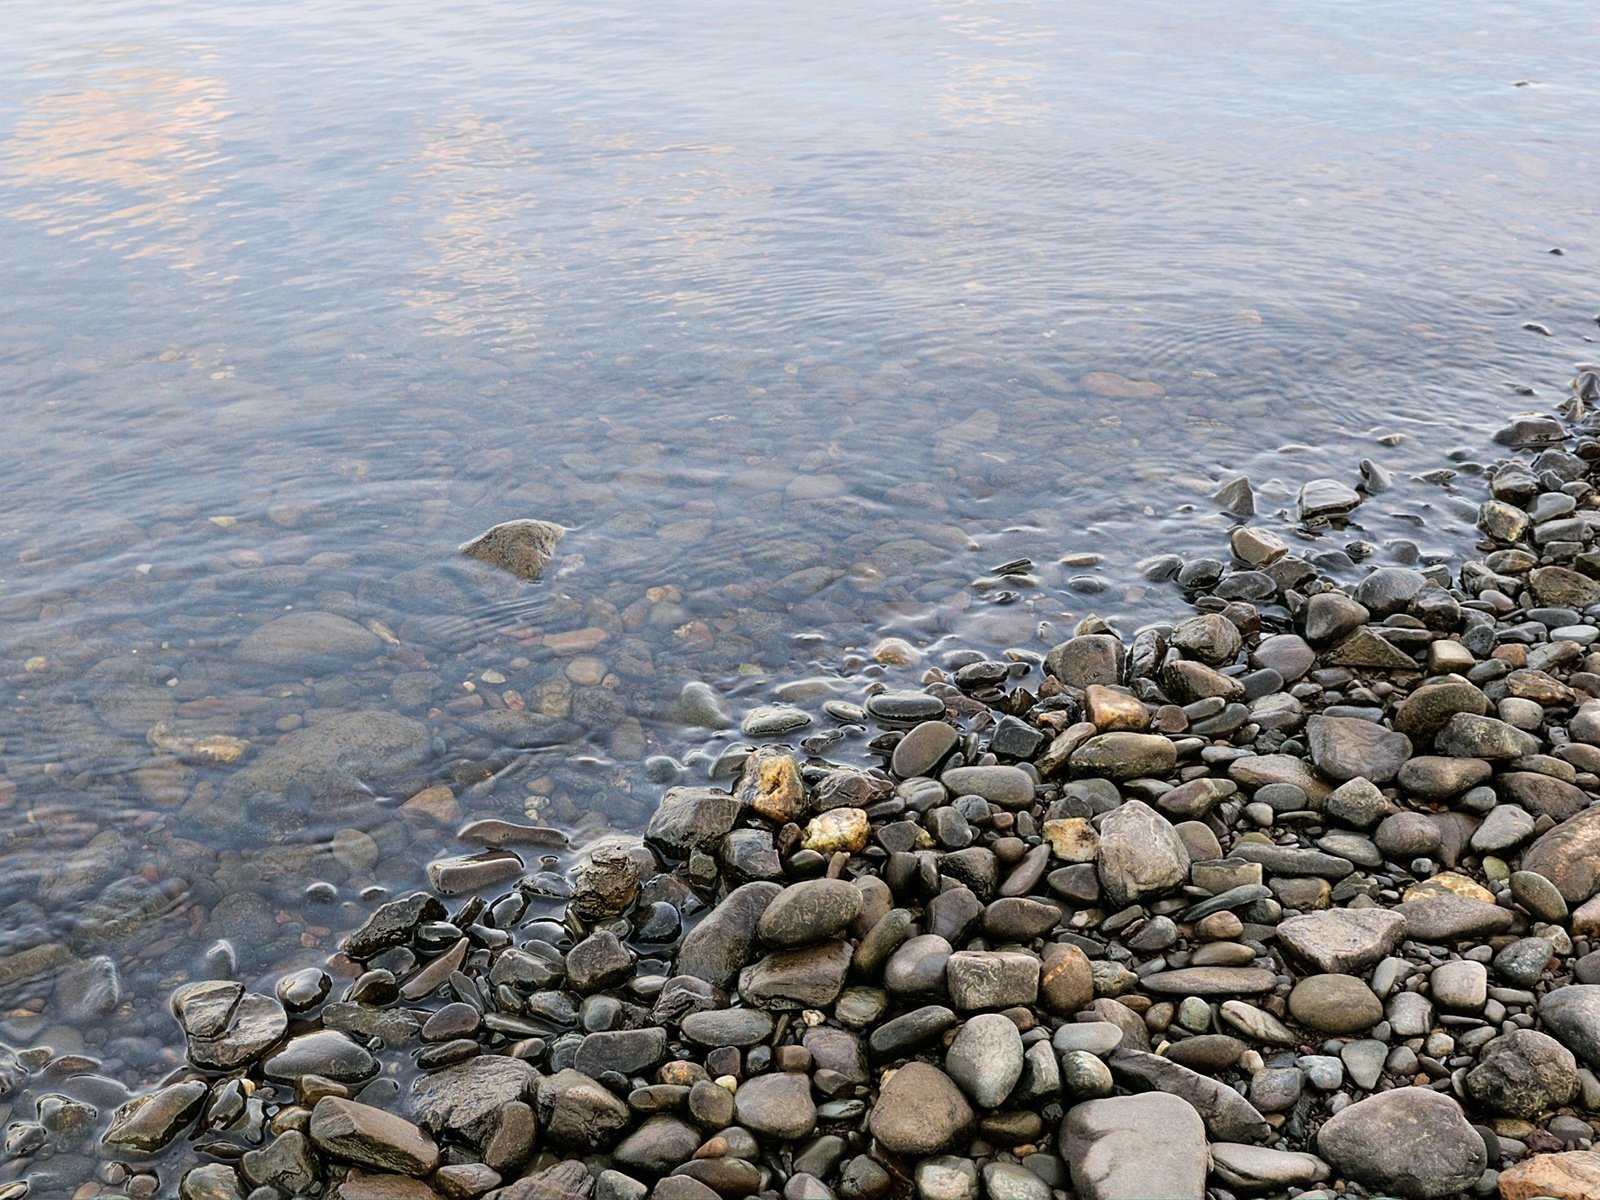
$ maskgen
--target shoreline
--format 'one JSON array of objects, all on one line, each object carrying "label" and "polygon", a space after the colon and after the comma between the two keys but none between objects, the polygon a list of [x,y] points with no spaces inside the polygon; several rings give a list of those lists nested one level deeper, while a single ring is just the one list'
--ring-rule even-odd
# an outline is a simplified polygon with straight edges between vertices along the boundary
[{"label": "shoreline", "polygon": [[[430,864],[436,889],[384,903],[347,942],[343,959],[283,976],[271,996],[228,981],[189,983],[172,1000],[196,1068],[111,1114],[72,1100],[11,1114],[18,1146],[78,1145],[112,1121],[97,1155],[130,1166],[99,1182],[134,1193],[189,1198],[284,1194],[326,1181],[329,1195],[702,1200],[782,1193],[784,1199],[1103,1200],[1144,1195],[1335,1195],[1338,1180],[1406,1196],[1582,1194],[1600,1183],[1600,1157],[1589,1152],[1600,1107],[1600,901],[1600,551],[1600,442],[1546,416],[1511,421],[1480,511],[1481,560],[1376,569],[1346,594],[1270,527],[1250,524],[1246,488],[1225,487],[1217,506],[1243,515],[1218,557],[1158,560],[1197,614],[1126,638],[1092,617],[1047,653],[996,660],[957,651],[926,667],[923,686],[807,709],[774,703],[743,714],[741,733],[757,745],[730,788],[670,787],[640,838],[606,838],[564,877],[490,850]],[[1332,530],[1383,481],[1365,472],[1301,490],[1300,521]],[[816,735],[860,725],[884,771],[832,765]],[[479,841],[537,841],[545,835],[503,821]],[[878,650],[902,669],[924,657],[901,642]],[[1396,1122],[1413,1122],[1416,1145],[1387,1144]]]}]

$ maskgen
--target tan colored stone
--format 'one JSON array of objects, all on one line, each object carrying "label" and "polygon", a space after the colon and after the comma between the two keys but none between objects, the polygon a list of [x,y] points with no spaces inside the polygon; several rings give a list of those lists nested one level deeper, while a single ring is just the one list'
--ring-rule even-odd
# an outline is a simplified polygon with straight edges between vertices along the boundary
[{"label": "tan colored stone", "polygon": [[1499,1175],[1500,1197],[1504,1200],[1532,1200],[1536,1197],[1549,1197],[1555,1200],[1593,1200],[1600,1195],[1600,1152],[1577,1150],[1531,1157],[1502,1170]]},{"label": "tan colored stone", "polygon": [[766,750],[753,755],[747,760],[736,793],[741,804],[752,809],[768,820],[779,824],[795,820],[803,814],[806,804],[804,784],[797,761],[793,755],[779,751]]},{"label": "tan colored stone", "polygon": [[1446,871],[1410,886],[1403,895],[1403,900],[1410,901],[1446,894],[1452,894],[1466,897],[1488,904],[1495,904],[1495,898],[1492,893],[1468,877],[1459,873]]},{"label": "tan colored stone", "polygon": [[1148,710],[1138,698],[1125,692],[1098,684],[1091,684],[1086,690],[1087,717],[1101,731],[1143,732],[1148,727]]},{"label": "tan colored stone", "polygon": [[401,812],[409,817],[425,818],[441,825],[453,825],[461,819],[461,809],[450,788],[443,785],[434,785],[417,793],[401,805]]},{"label": "tan colored stone", "polygon": [[1099,835],[1086,818],[1064,818],[1044,822],[1043,831],[1055,857],[1069,863],[1084,863],[1094,861],[1099,852]]},{"label": "tan colored stone", "polygon": [[1078,947],[1064,943],[1052,943],[1044,951],[1039,987],[1040,1000],[1050,1012],[1064,1016],[1079,1011],[1094,1000],[1094,982],[1092,968],[1085,954]]}]

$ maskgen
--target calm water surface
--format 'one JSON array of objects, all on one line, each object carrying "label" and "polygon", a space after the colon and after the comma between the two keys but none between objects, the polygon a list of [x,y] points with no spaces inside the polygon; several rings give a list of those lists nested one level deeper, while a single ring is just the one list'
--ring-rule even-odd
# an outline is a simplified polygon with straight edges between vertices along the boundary
[{"label": "calm water surface", "polygon": [[[1594,351],[1600,118],[1592,87],[1600,23],[1588,3],[1458,5],[1446,10],[1310,4],[812,3],[39,3],[0,3],[0,388],[6,444],[0,531],[0,839],[0,1042],[86,1050],[134,1085],[177,1062],[164,996],[226,938],[244,978],[324,957],[383,887],[411,887],[472,816],[534,814],[584,838],[639,827],[660,789],[639,764],[666,753],[696,777],[738,734],[686,728],[675,702],[686,680],[713,683],[738,711],[777,698],[861,697],[863,651],[888,633],[927,647],[1042,648],[1090,612],[1133,626],[1175,606],[1133,568],[1151,552],[1217,550],[1228,522],[1207,499],[1222,479],[1249,474],[1266,524],[1287,527],[1298,484],[1374,459],[1399,480],[1328,547],[1363,538],[1382,562],[1462,550],[1476,493],[1420,471],[1485,461],[1489,434],[1512,410],[1553,404]],[[528,515],[572,528],[546,581],[529,586],[467,568],[453,548],[491,523]],[[270,620],[306,610],[336,613],[363,630],[317,662],[274,666],[240,644]],[[1032,577],[996,584],[991,568],[1024,556]]]}]

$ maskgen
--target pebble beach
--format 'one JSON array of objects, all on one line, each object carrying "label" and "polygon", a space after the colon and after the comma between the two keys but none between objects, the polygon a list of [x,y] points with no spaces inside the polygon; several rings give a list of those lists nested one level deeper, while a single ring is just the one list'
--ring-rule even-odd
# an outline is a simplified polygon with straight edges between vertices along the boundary
[{"label": "pebble beach", "polygon": [[[187,1061],[156,1087],[125,1097],[87,1061],[24,1045],[5,1050],[6,1196],[176,1193],[188,1200],[309,1196],[529,1200],[888,1200],[1221,1200],[1247,1196],[1574,1199],[1600,1194],[1600,803],[1600,443],[1584,410],[1595,377],[1581,374],[1563,416],[1519,415],[1499,431],[1476,522],[1482,539],[1456,566],[1358,568],[1337,533],[1386,481],[1372,470],[1304,484],[1289,523],[1257,517],[1248,480],[1230,481],[1213,500],[1234,522],[1216,557],[1152,556],[1143,570],[1170,587],[1174,618],[1125,632],[1089,616],[1065,641],[993,657],[887,639],[872,649],[884,680],[815,706],[775,701],[736,714],[709,685],[687,685],[682,701],[728,731],[709,783],[662,786],[643,830],[573,849],[557,828],[491,817],[458,829],[462,851],[429,863],[430,888],[378,902],[326,960],[251,987],[226,977],[183,983],[169,998]],[[564,531],[533,519],[501,526],[461,550],[537,587]],[[52,1172],[97,1160],[88,1181]]]}]

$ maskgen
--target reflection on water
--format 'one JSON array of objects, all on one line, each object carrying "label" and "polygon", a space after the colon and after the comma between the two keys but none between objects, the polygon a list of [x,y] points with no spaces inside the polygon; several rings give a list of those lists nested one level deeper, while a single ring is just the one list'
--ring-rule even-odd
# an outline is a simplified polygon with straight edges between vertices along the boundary
[{"label": "reflection on water", "polygon": [[[1462,546],[1473,508],[1434,467],[1470,472],[1506,411],[1557,400],[1576,362],[1592,359],[1596,133],[1581,8],[1418,14],[1355,22],[1344,6],[1163,5],[1125,13],[975,0],[857,6],[607,5],[212,4],[203,15],[132,0],[25,9],[0,44],[0,385],[9,448],[0,532],[0,838],[0,1043],[87,1050],[128,1085],[148,1084],[176,1061],[165,990],[201,971],[256,975],[324,957],[383,890],[412,886],[474,816],[537,817],[584,839],[640,826],[669,776],[706,776],[737,733],[703,729],[678,703],[685,682],[709,681],[739,710],[780,697],[811,706],[890,674],[866,653],[886,633],[929,647],[1040,648],[1092,612],[1132,625],[1170,610],[1134,564],[1155,550],[1216,551],[1228,522],[1208,501],[1220,480],[1249,474],[1262,522],[1287,527],[1299,483],[1373,459],[1399,477],[1329,549],[1360,539],[1377,562],[1410,561]],[[527,586],[458,558],[454,547],[490,524],[527,515],[570,527],[545,581]],[[1017,557],[1034,562],[1026,577],[991,574]]]},{"label": "reflection on water", "polygon": [[[101,251],[133,257],[154,256],[191,273],[202,269],[207,255],[201,230],[217,220],[209,206],[219,191],[218,173],[225,161],[219,124],[226,118],[227,88],[221,80],[174,66],[150,64],[148,48],[128,47],[104,53],[105,64],[72,87],[28,98],[0,151],[0,176],[16,189],[37,189],[41,197],[8,207],[9,218],[38,224],[51,236],[98,243]],[[180,58],[201,57],[191,50]]]},{"label": "reflection on water", "polygon": [[435,227],[423,237],[433,261],[420,269],[421,279],[410,301],[433,317],[442,333],[483,338],[499,344],[528,344],[536,339],[543,304],[532,265],[541,252],[538,238],[526,242],[518,236],[519,225],[527,221],[538,196],[511,186],[509,177],[514,169],[539,156],[536,151],[522,151],[508,138],[503,127],[472,112],[458,112],[423,132],[414,175],[423,195],[417,208]]}]

